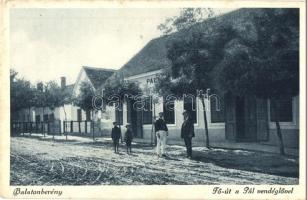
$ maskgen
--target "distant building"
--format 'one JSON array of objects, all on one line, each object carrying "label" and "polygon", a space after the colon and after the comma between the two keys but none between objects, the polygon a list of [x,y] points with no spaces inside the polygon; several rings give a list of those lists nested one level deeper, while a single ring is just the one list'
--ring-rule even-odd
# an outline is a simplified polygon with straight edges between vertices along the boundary
[{"label": "distant building", "polygon": [[[86,112],[76,106],[74,106],[72,102],[68,102],[68,103],[61,107],[57,107],[52,110],[47,107],[41,108],[43,107],[32,107],[30,110],[30,116],[28,109],[22,109],[19,113],[18,121],[28,122],[30,121],[34,122],[51,121],[55,120],[68,121],[87,121],[91,120],[92,116],[91,112]],[[66,85],[66,78],[61,76],[61,88],[65,89],[71,96],[77,96],[79,93],[80,86],[82,82],[89,82],[95,91],[101,89],[100,87],[105,81],[108,78],[113,74],[115,70],[92,67],[83,66],[80,71],[75,83],[70,85]],[[96,111],[93,116],[96,117],[99,115],[101,116],[101,112]],[[38,89],[43,88],[40,82],[37,86]],[[63,133],[63,127],[61,127],[62,131]],[[77,128],[74,129],[77,130]]]}]

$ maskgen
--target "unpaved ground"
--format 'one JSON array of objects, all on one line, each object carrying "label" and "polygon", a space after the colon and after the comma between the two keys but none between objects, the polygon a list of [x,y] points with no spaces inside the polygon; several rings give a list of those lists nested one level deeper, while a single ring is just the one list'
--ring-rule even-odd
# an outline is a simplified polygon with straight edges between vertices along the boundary
[{"label": "unpaved ground", "polygon": [[236,150],[213,149],[209,150],[205,148],[194,148],[195,152],[195,156],[194,160],[185,159],[185,148],[173,145],[168,147],[167,151],[169,152],[167,158],[156,158],[153,147],[145,144],[133,144],[133,155],[127,155],[122,144],[120,154],[114,154],[110,140],[102,139],[95,142],[88,138],[72,137],[67,142],[62,137],[54,141],[50,138],[35,137],[11,137],[11,185],[93,185],[114,184],[118,185],[145,184],[298,184],[298,163],[297,158],[284,158],[274,154]]}]

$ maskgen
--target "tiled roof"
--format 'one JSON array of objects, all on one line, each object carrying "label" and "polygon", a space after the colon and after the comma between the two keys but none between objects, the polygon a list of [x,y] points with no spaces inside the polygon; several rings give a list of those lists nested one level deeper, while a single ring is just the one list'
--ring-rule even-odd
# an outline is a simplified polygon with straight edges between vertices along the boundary
[{"label": "tiled roof", "polygon": [[94,67],[83,66],[84,69],[88,77],[96,90],[98,88],[102,85],[103,85],[106,80],[107,79],[114,74],[115,70],[109,69],[100,68]]},{"label": "tiled roof", "polygon": [[228,24],[235,27],[235,28],[240,29],[240,26],[250,20],[259,15],[264,15],[264,9],[239,9],[213,18],[212,18],[196,24],[186,30],[182,30],[178,32],[173,33],[167,36],[163,36],[152,40],[147,43],[147,45],[133,57],[120,69],[117,71],[125,77],[144,73],[170,67],[171,63],[167,56],[167,50],[168,42],[174,39],[177,39],[181,37],[187,37],[192,34],[194,29],[202,29],[204,35],[213,31],[223,24]]},{"label": "tiled roof", "polygon": [[170,67],[171,65],[170,61],[167,57],[167,51],[166,46],[167,40],[167,36],[162,37],[158,38],[152,40],[139,52],[126,63],[120,70],[120,71],[125,77],[128,76],[139,74],[147,72],[161,69],[166,67]]}]

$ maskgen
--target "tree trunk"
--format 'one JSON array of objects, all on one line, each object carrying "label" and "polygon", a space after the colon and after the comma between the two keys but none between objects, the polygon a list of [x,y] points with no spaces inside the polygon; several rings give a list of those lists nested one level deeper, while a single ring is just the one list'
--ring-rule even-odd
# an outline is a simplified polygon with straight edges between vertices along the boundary
[{"label": "tree trunk", "polygon": [[43,121],[42,126],[43,128],[42,129],[44,137],[45,137],[45,132],[44,128],[45,130],[44,119],[44,106],[42,109],[43,113],[42,111],[43,115],[42,123]]},{"label": "tree trunk", "polygon": [[29,107],[28,110],[29,122],[33,121],[31,119],[31,107]]},{"label": "tree trunk", "polygon": [[29,126],[30,124],[29,131],[31,137],[32,130],[32,126],[31,113],[31,107],[28,108],[29,122]]},{"label": "tree trunk", "polygon": [[276,104],[275,104],[271,106],[274,106],[275,110],[274,108],[275,112],[275,118],[276,130],[277,136],[279,140],[279,144],[280,152],[281,155],[285,155],[284,146],[283,138],[282,135],[280,127],[279,118],[279,109],[278,109]]},{"label": "tree trunk", "polygon": [[63,107],[64,115],[64,120],[67,121],[67,114],[65,109],[65,105],[61,106]]},{"label": "tree trunk", "polygon": [[204,122],[205,128],[205,132],[206,142],[205,144],[208,149],[210,149],[209,141],[209,137],[208,124],[206,112],[206,106],[204,101],[204,97],[201,97],[201,100],[203,108]]},{"label": "tree trunk", "polygon": [[[93,118],[94,114],[94,111],[90,111],[92,112],[91,124],[92,126],[93,140],[94,141],[95,141],[95,137],[94,128],[94,122]],[[87,125],[87,124],[86,123],[86,125]]]},{"label": "tree trunk", "polygon": [[279,140],[280,146],[280,153],[281,155],[285,155],[284,148],[283,138],[282,135],[279,122],[278,120],[276,120],[275,124],[276,122],[277,135]]}]

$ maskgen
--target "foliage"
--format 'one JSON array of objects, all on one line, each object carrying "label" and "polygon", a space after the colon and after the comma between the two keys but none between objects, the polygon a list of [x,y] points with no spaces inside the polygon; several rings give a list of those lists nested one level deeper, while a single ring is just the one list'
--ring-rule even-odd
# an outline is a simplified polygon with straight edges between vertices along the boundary
[{"label": "foliage", "polygon": [[288,95],[292,96],[298,94],[299,78],[299,72],[298,37],[298,12],[294,9],[268,9],[261,15],[255,18],[252,24],[255,30],[255,36],[249,39],[237,33],[234,38],[225,45],[223,58],[217,67],[218,80],[221,89],[225,92],[230,92],[238,96],[249,95],[255,95],[262,98],[269,98]]},{"label": "foliage", "polygon": [[198,22],[202,22],[204,19],[213,17],[217,14],[213,9],[209,8],[183,8],[182,10],[181,8],[179,15],[177,16],[167,18],[164,23],[160,24],[158,28],[163,34],[167,35],[181,30],[190,28],[193,25]]},{"label": "foliage", "polygon": [[[236,12],[241,12],[240,19],[233,21],[226,19],[213,19],[205,23],[192,26],[188,25],[189,30],[181,31],[173,36],[168,49],[168,57],[172,62],[171,75],[163,77],[157,85],[165,92],[171,92],[176,94],[190,92],[194,93],[198,90],[203,89],[202,87],[218,89],[222,93],[230,93],[236,96],[244,96],[248,95],[255,96],[259,98],[277,98],[297,95],[299,90],[299,53],[298,49],[299,23],[299,14],[298,9],[259,9],[255,11],[241,9]],[[277,134],[281,144],[281,153],[284,154],[282,137],[278,120],[276,120]],[[186,15],[186,17],[193,17],[193,15]],[[189,22],[196,22],[192,18]],[[179,15],[178,19],[183,18]],[[246,16],[252,13],[252,16]]]},{"label": "foliage", "polygon": [[92,101],[95,95],[95,91],[91,84],[87,82],[82,82],[80,86],[80,92],[73,100],[74,105],[75,105],[86,111],[90,111],[94,109],[92,103]]},{"label": "foliage", "polygon": [[45,93],[46,99],[45,106],[50,108],[52,110],[56,107],[62,106],[63,105],[65,100],[66,100],[66,95],[65,93],[57,83],[53,81],[51,81],[47,83],[45,87]]},{"label": "foliage", "polygon": [[108,103],[113,99],[110,97],[114,96],[118,97],[121,102],[123,102],[124,101],[126,97],[133,98],[134,96],[142,94],[142,91],[140,87],[139,86],[138,82],[133,82],[125,81],[121,78],[118,76],[114,76],[106,82],[105,87],[104,94],[104,98],[107,104]]},{"label": "foliage", "polygon": [[31,85],[29,81],[17,77],[18,73],[16,71],[12,70],[10,72],[10,97],[11,109],[12,113],[14,113],[20,110],[25,108],[27,109],[32,106],[33,106],[34,102],[34,98],[35,90],[33,86]]}]

